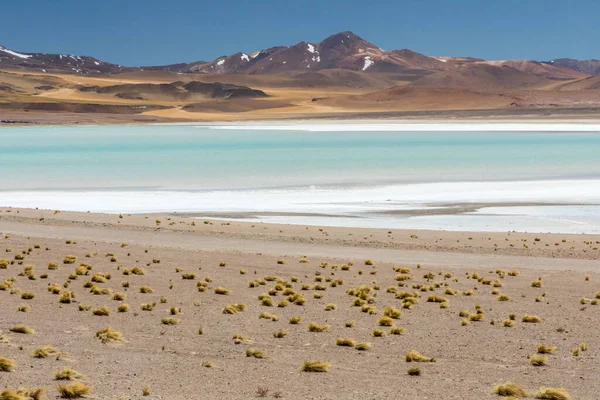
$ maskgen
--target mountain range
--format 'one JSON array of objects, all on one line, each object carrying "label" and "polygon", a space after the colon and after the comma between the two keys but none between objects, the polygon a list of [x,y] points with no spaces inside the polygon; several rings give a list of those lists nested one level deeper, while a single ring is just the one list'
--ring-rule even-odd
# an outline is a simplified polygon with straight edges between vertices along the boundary
[{"label": "mountain range", "polygon": [[[513,70],[540,77],[556,80],[579,79],[600,74],[600,60],[578,60],[563,58],[545,61],[523,60],[486,60],[468,57],[428,56],[407,49],[386,51],[349,31],[333,34],[319,43],[314,43],[302,41],[292,46],[278,46],[252,52],[238,52],[234,54],[219,57],[211,61],[201,61],[160,66],[128,67],[99,60],[93,57],[68,54],[24,53],[0,46],[0,68],[5,69],[32,70],[90,75],[99,74],[111,74],[141,70],[162,70],[182,73],[215,74],[282,75],[286,76],[315,71],[336,70],[345,70],[371,74],[377,73],[411,75],[418,77],[434,74],[454,73],[463,71],[473,70],[477,76],[479,70],[502,75],[514,75]],[[486,68],[490,66],[498,68]]]}]

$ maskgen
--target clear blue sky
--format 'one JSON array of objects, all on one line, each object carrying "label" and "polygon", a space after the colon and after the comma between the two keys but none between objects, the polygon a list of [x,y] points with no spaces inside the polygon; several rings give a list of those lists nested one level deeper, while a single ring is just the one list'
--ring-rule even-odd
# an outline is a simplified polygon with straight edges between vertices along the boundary
[{"label": "clear blue sky", "polygon": [[69,53],[94,56],[105,61],[134,66],[210,60],[222,55],[242,51],[248,52],[276,45],[291,45],[303,40],[317,42],[334,33],[349,30],[386,50],[408,48],[429,55],[473,56],[489,59],[532,59],[543,60],[562,57],[585,59],[600,58],[600,0],[287,0],[170,0],[1,0],[0,44],[16,50],[30,52]]}]

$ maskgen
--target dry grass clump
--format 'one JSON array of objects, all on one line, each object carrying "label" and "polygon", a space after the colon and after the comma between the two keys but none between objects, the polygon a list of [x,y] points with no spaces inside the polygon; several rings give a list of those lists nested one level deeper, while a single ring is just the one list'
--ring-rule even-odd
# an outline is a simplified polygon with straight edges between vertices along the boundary
[{"label": "dry grass clump", "polygon": [[260,314],[259,319],[269,319],[272,321],[277,321],[279,320],[279,316],[266,312],[264,312]]},{"label": "dry grass clump", "polygon": [[360,351],[365,351],[369,350],[372,346],[371,343],[365,342],[361,342],[356,344],[355,348]]},{"label": "dry grass clump", "polygon": [[21,299],[26,300],[30,300],[34,298],[35,298],[35,294],[30,292],[25,292],[21,294]]},{"label": "dry grass clump", "polygon": [[222,311],[225,314],[237,314],[237,313],[245,311],[247,305],[243,304],[230,304],[225,307]]},{"label": "dry grass clump", "polygon": [[392,320],[394,319],[384,316],[378,320],[378,325],[381,326],[385,326],[389,327],[393,326],[394,321]]},{"label": "dry grass clump", "polygon": [[380,329],[375,329],[372,331],[372,335],[375,337],[381,337],[385,336],[385,331],[384,331]]},{"label": "dry grass clump", "polygon": [[54,374],[54,380],[61,381],[74,381],[76,380],[86,378],[83,375],[73,369],[74,368],[65,367],[59,371]]},{"label": "dry grass clump", "polygon": [[127,304],[122,304],[117,307],[117,311],[121,313],[125,312],[129,312],[130,308],[131,307]]},{"label": "dry grass clump", "polygon": [[59,303],[65,304],[69,304],[71,303],[74,296],[74,293],[71,291],[65,291],[61,293],[59,297]]},{"label": "dry grass clump", "polygon": [[23,305],[19,305],[17,309],[20,312],[27,312],[32,308],[28,305],[27,305],[21,304]]},{"label": "dry grass clump", "polygon": [[308,331],[313,332],[323,332],[329,329],[330,327],[330,325],[324,325],[320,326],[313,322],[310,322],[308,326]]},{"label": "dry grass clump", "polygon": [[421,371],[420,368],[416,367],[412,367],[407,370],[407,374],[411,376],[419,376],[421,375]]},{"label": "dry grass clump", "polygon": [[346,326],[344,327],[350,328],[354,327],[356,323],[356,322],[352,320],[353,321],[346,321],[344,325]]},{"label": "dry grass clump", "polygon": [[307,263],[311,262],[305,257],[303,257],[299,259],[299,263]]},{"label": "dry grass clump", "polygon": [[337,346],[354,347],[357,345],[357,342],[354,340],[350,338],[339,338],[336,340],[336,344]]},{"label": "dry grass clump", "polygon": [[14,360],[6,358],[0,357],[0,372],[10,372],[14,371],[15,365],[16,364]]},{"label": "dry grass clump", "polygon": [[510,299],[511,298],[507,295],[503,294],[497,297],[498,301],[509,301]]},{"label": "dry grass clump", "polygon": [[262,359],[265,357],[264,352],[256,349],[250,348],[246,350],[246,357],[252,357],[260,359]]},{"label": "dry grass clump", "polygon": [[531,282],[531,287],[537,288],[541,288],[543,285],[541,280],[535,280]]},{"label": "dry grass clump", "polygon": [[284,330],[280,330],[278,331],[273,333],[274,338],[285,338],[283,337],[287,336],[288,332]]},{"label": "dry grass clump", "polygon": [[535,354],[531,356],[530,361],[531,365],[536,366],[544,366],[547,364],[548,360],[548,358],[539,354]]},{"label": "dry grass clump", "polygon": [[514,327],[515,325],[515,321],[510,319],[507,319],[503,320],[503,326],[506,327]]},{"label": "dry grass clump", "polygon": [[78,307],[79,311],[89,311],[92,307],[91,305],[79,304]]},{"label": "dry grass clump", "polygon": [[156,303],[154,302],[152,303],[145,303],[141,304],[141,309],[144,311],[152,311],[156,305]]},{"label": "dry grass clump", "polygon": [[392,327],[390,331],[390,334],[397,335],[403,335],[407,332],[405,328],[399,327]]},{"label": "dry grass clump", "polygon": [[396,309],[392,307],[385,307],[383,311],[383,315],[390,318],[397,319],[402,315],[402,312],[398,309]]},{"label": "dry grass clump", "polygon": [[405,356],[406,362],[435,362],[435,360],[436,359],[427,357],[420,353],[414,350],[410,350]]},{"label": "dry grass clump", "polygon": [[167,325],[176,325],[180,323],[180,319],[172,317],[167,317],[169,318],[162,318],[161,320],[162,324]]},{"label": "dry grass clump", "polygon": [[151,394],[151,390],[150,387],[147,386],[142,389],[142,396],[148,396]]},{"label": "dry grass clump", "polygon": [[216,289],[215,287],[215,294],[224,295],[228,295],[231,291],[225,288],[221,287],[217,287]]},{"label": "dry grass clump", "polygon": [[57,270],[59,266],[58,265],[57,263],[53,262],[49,262],[48,265],[48,270]]},{"label": "dry grass clump", "polygon": [[69,399],[81,398],[86,396],[91,393],[92,389],[91,387],[83,383],[79,382],[74,382],[67,384],[58,386],[58,391],[62,398]]},{"label": "dry grass clump", "polygon": [[292,324],[299,324],[301,320],[301,317],[290,317],[289,319],[289,323]]},{"label": "dry grass clump", "polygon": [[50,345],[46,345],[44,346],[40,346],[33,350],[32,355],[33,357],[40,358],[46,358],[51,356],[55,356],[61,354],[59,350],[54,347]]},{"label": "dry grass clump", "polygon": [[550,354],[557,350],[557,347],[555,346],[547,346],[543,344],[541,344],[537,346],[537,352],[540,354]]},{"label": "dry grass clump", "polygon": [[537,323],[541,322],[541,318],[537,316],[531,315],[523,315],[521,319],[522,322],[531,323]]},{"label": "dry grass clump", "polygon": [[492,390],[492,394],[497,394],[498,396],[518,398],[523,398],[528,397],[528,394],[523,387],[523,386],[517,383],[509,382],[504,383],[496,385]]},{"label": "dry grass clump", "polygon": [[327,304],[324,309],[326,311],[332,311],[337,310],[337,305],[333,304]]},{"label": "dry grass clump", "polygon": [[16,333],[27,334],[35,334],[35,330],[25,325],[17,325],[10,328],[9,327],[9,331]]},{"label": "dry grass clump", "polygon": [[109,327],[105,327],[97,332],[96,336],[101,342],[106,344],[109,343],[125,343],[126,341],[124,338],[122,333],[113,329]]},{"label": "dry grass clump", "polygon": [[121,301],[125,300],[126,296],[126,294],[121,292],[117,292],[113,294],[111,298],[113,299],[111,300]]},{"label": "dry grass clump", "polygon": [[301,367],[301,371],[306,372],[328,372],[329,369],[331,365],[330,363],[319,361],[305,361]]},{"label": "dry grass clump", "polygon": [[431,295],[427,298],[427,302],[431,302],[440,303],[448,302],[448,300],[442,296],[436,295]]},{"label": "dry grass clump", "polygon": [[549,400],[570,400],[571,398],[569,394],[564,389],[560,388],[541,388],[534,394],[534,398],[538,399]]},{"label": "dry grass clump", "polygon": [[147,286],[141,286],[139,290],[141,294],[142,293],[153,293],[153,289],[151,287]]},{"label": "dry grass clump", "polygon": [[48,291],[53,294],[59,294],[62,288],[61,287],[58,283],[48,284]]},{"label": "dry grass clump", "polygon": [[197,276],[193,273],[186,273],[182,274],[182,279],[187,280],[194,280],[196,277]]},{"label": "dry grass clump", "polygon": [[93,315],[98,316],[109,316],[110,312],[110,309],[106,306],[102,306],[102,307],[95,309],[92,311]]},{"label": "dry grass clump", "polygon": [[73,255],[66,255],[63,260],[63,264],[72,264],[76,261],[77,257]]}]

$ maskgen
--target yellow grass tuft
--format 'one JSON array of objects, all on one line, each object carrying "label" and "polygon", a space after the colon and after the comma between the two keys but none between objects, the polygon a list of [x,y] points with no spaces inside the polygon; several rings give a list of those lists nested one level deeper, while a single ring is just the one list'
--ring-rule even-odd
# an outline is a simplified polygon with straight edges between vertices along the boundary
[{"label": "yellow grass tuft", "polygon": [[407,362],[435,362],[435,360],[436,359],[427,357],[420,353],[414,350],[412,350],[405,354],[406,363]]},{"label": "yellow grass tuft", "polygon": [[228,295],[230,292],[231,291],[227,289],[222,287],[218,287],[216,288],[215,289],[215,294],[224,295]]},{"label": "yellow grass tuft", "polygon": [[548,358],[539,354],[535,354],[531,356],[530,361],[531,365],[536,366],[544,366],[547,364]]},{"label": "yellow grass tuft", "polygon": [[236,314],[240,312],[242,312],[246,309],[246,305],[244,304],[230,304],[225,307],[222,311],[225,314]]},{"label": "yellow grass tuft", "polygon": [[365,342],[361,342],[356,344],[355,348],[360,351],[365,351],[369,350],[372,346],[371,343]]},{"label": "yellow grass tuft", "polygon": [[96,336],[101,342],[106,344],[109,343],[123,343],[128,342],[124,338],[122,333],[113,329],[109,327],[105,327],[97,332]]},{"label": "yellow grass tuft", "polygon": [[167,325],[176,325],[180,323],[180,319],[172,317],[167,317],[161,319],[162,324]]},{"label": "yellow grass tuft", "polygon": [[102,306],[102,307],[95,309],[92,311],[93,315],[100,316],[109,316],[110,312],[110,309],[106,306]]},{"label": "yellow grass tuft", "polygon": [[44,345],[46,346],[41,346],[36,348],[32,353],[33,356],[37,358],[46,358],[50,356],[55,356],[61,354],[59,350],[54,347],[50,345]]},{"label": "yellow grass tuft", "polygon": [[84,379],[85,377],[77,371],[71,368],[67,367],[66,367],[61,370],[55,373],[54,378],[56,380],[67,380],[71,381],[75,380]]},{"label": "yellow grass tuft", "polygon": [[153,289],[148,286],[141,286],[139,290],[140,290],[140,293],[153,293]]},{"label": "yellow grass tuft", "polygon": [[388,327],[393,326],[393,319],[385,316],[382,316],[378,321],[378,325],[381,326],[386,326]]},{"label": "yellow grass tuft", "polygon": [[324,325],[320,326],[313,322],[310,322],[308,326],[308,331],[313,332],[323,332],[329,329],[330,327],[330,325]]},{"label": "yellow grass tuft", "polygon": [[537,346],[537,352],[540,354],[550,354],[554,352],[558,348],[555,346],[547,346],[543,344],[541,344]]},{"label": "yellow grass tuft", "polygon": [[534,398],[538,399],[549,400],[570,400],[571,398],[567,391],[560,388],[541,388],[534,394]]},{"label": "yellow grass tuft", "polygon": [[524,398],[529,396],[523,387],[523,386],[517,383],[509,382],[504,383],[496,385],[492,390],[492,394],[497,394],[498,396],[520,398]]},{"label": "yellow grass tuft", "polygon": [[531,315],[524,315],[521,319],[522,322],[531,323],[537,323],[541,322],[541,318],[537,316]]},{"label": "yellow grass tuft", "polygon": [[336,340],[336,344],[337,346],[354,347],[357,345],[357,342],[354,340],[350,338],[339,338]]},{"label": "yellow grass tuft", "polygon": [[273,333],[274,338],[285,338],[283,337],[287,336],[288,332],[284,330],[280,330],[278,331]]},{"label": "yellow grass tuft", "polygon": [[117,311],[121,313],[125,312],[129,312],[130,308],[131,307],[127,304],[122,304],[117,307]]},{"label": "yellow grass tuft", "polygon": [[328,372],[329,369],[331,365],[330,363],[319,361],[305,361],[301,367],[301,371],[306,372]]},{"label": "yellow grass tuft", "polygon": [[15,361],[11,359],[0,357],[0,372],[10,372],[14,371],[15,365]]},{"label": "yellow grass tuft", "polygon": [[68,384],[58,386],[58,391],[62,398],[69,399],[81,398],[86,396],[91,393],[92,388],[84,383],[78,382],[73,382]]},{"label": "yellow grass tuft", "polygon": [[398,309],[391,307],[385,307],[383,311],[383,315],[390,318],[397,319],[402,315],[402,312]]},{"label": "yellow grass tuft", "polygon": [[405,328],[399,327],[392,327],[390,331],[390,334],[397,335],[403,335],[407,332]]},{"label": "yellow grass tuft", "polygon": [[9,327],[9,331],[16,333],[27,334],[35,334],[35,330],[25,325],[17,325],[10,328]]},{"label": "yellow grass tuft", "polygon": [[246,357],[252,357],[256,358],[261,359],[265,358],[264,352],[256,349],[250,348],[246,350]]}]

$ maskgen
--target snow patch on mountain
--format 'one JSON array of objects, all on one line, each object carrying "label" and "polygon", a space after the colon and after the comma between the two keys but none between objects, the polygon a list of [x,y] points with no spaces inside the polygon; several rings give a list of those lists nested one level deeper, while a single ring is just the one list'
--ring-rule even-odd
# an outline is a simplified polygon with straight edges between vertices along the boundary
[{"label": "snow patch on mountain", "polygon": [[249,62],[250,60],[248,55],[244,53],[242,53],[241,58],[241,60],[245,60],[245,61]]},{"label": "snow patch on mountain", "polygon": [[370,59],[370,56],[366,56],[365,58],[364,56],[364,65],[362,69],[364,71],[368,69],[370,67],[376,63]]},{"label": "snow patch on mountain", "polygon": [[24,59],[27,59],[32,57],[31,55],[27,55],[16,52],[13,51],[3,47],[4,46],[0,46],[0,51],[4,52],[16,57]]}]

